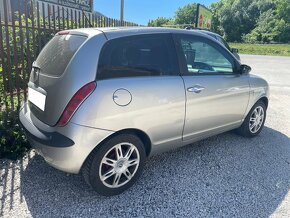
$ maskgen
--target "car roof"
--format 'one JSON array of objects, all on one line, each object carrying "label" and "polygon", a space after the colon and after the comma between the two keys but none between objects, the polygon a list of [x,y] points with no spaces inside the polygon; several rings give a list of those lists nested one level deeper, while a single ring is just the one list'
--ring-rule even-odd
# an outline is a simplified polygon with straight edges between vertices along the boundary
[{"label": "car roof", "polygon": [[202,31],[198,30],[191,30],[171,28],[155,27],[110,27],[106,28],[86,28],[80,29],[66,30],[74,34],[83,34],[88,36],[92,36],[100,34],[100,32],[103,32],[109,40],[110,39],[117,38],[125,36],[135,35],[156,33],[174,33],[187,34],[196,35],[204,37],[205,36],[211,39],[211,37],[200,32]]},{"label": "car roof", "polygon": [[206,34],[215,36],[219,37],[223,37],[222,36],[216,33],[206,30],[197,30],[199,31]]}]

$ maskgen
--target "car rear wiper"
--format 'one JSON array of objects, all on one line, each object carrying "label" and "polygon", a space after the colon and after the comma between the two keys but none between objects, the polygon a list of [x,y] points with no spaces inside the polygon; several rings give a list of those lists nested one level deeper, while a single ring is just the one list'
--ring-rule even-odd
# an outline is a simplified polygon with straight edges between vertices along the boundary
[{"label": "car rear wiper", "polygon": [[38,70],[42,69],[34,62],[33,61],[32,67],[35,68],[40,69]]}]

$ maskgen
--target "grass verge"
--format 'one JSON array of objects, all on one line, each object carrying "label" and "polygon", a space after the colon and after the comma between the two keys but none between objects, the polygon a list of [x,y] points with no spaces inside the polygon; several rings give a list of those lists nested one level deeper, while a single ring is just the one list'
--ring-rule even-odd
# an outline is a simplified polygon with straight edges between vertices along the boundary
[{"label": "grass verge", "polygon": [[263,55],[282,56],[290,56],[290,44],[254,44],[236,43],[230,43],[230,47],[232,48],[236,48],[238,49],[240,54],[246,54]]}]

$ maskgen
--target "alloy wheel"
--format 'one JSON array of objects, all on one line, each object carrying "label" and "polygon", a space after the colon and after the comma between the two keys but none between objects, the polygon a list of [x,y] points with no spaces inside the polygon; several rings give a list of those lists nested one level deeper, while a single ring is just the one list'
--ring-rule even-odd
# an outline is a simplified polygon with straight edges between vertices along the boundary
[{"label": "alloy wheel", "polygon": [[265,115],[263,107],[259,106],[253,110],[253,111],[250,117],[249,124],[249,128],[250,132],[254,134],[258,132],[261,128],[263,124]]},{"label": "alloy wheel", "polygon": [[102,182],[105,186],[112,188],[117,188],[122,186],[129,182],[134,176],[138,169],[140,161],[140,157],[139,152],[135,145],[128,143],[120,143],[112,147],[104,156],[101,161],[99,169],[99,175]]}]

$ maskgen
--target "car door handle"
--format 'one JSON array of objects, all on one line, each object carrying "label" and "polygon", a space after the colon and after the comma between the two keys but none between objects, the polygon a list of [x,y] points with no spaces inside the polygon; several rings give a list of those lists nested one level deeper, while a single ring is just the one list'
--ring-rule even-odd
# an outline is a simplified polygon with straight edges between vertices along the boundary
[{"label": "car door handle", "polygon": [[199,93],[205,89],[205,87],[199,85],[195,85],[195,86],[187,88],[188,93],[189,92],[193,92],[198,94]]}]

